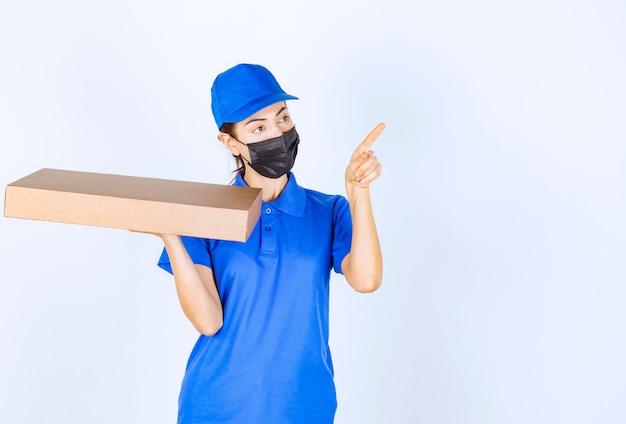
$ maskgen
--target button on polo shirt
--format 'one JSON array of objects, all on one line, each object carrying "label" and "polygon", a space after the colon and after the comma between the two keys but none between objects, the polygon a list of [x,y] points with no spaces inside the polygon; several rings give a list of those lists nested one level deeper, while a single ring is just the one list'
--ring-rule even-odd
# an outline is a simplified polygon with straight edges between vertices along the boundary
[{"label": "button on polo shirt", "polygon": [[[272,209],[269,205],[265,204],[264,214],[261,214],[260,221],[260,226],[264,229],[261,233],[261,251],[269,253],[273,253],[277,251],[277,239],[278,233],[276,230],[279,212]],[[273,227],[275,231],[271,231]]]},{"label": "button on polo shirt", "polygon": [[[263,202],[262,207],[263,212],[260,217],[260,226],[262,229],[260,236],[260,248],[262,253],[276,253],[278,250],[279,237],[285,239],[285,235],[281,237],[279,233],[284,229],[281,215],[286,214],[296,218],[302,218],[306,207],[306,192],[302,187],[298,186],[295,180],[295,176],[290,173],[290,178],[283,192],[279,198],[269,203]],[[246,185],[240,175],[238,175],[234,185]],[[296,228],[291,228],[292,233]]]},{"label": "button on polo shirt", "polygon": [[[268,422],[332,423],[336,405],[332,362],[328,345],[328,317],[330,269],[341,272],[341,262],[350,249],[351,225],[348,203],[344,197],[328,195],[299,187],[293,174],[289,174],[289,180],[280,197],[269,203],[263,202],[260,219],[246,242],[239,242],[182,237],[192,262],[212,268],[223,306],[224,322],[222,329],[212,337],[201,335],[190,356],[180,395],[181,423],[226,420],[233,423]],[[158,265],[171,272],[169,258],[164,250]],[[246,186],[241,176],[237,176],[234,185]]]}]

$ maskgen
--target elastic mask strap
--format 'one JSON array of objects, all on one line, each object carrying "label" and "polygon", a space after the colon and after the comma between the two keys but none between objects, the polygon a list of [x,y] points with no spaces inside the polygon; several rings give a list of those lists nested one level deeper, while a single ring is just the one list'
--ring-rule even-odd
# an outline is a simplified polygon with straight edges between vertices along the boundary
[{"label": "elastic mask strap", "polygon": [[248,146],[248,144],[243,142],[239,140],[233,136],[232,135],[230,136],[238,142],[246,146]]},{"label": "elastic mask strap", "polygon": [[[246,158],[241,154],[238,156],[240,157],[249,165],[251,165],[251,161]],[[231,135],[229,136],[234,139],[241,144],[247,147],[249,145],[239,140],[235,137]]]}]

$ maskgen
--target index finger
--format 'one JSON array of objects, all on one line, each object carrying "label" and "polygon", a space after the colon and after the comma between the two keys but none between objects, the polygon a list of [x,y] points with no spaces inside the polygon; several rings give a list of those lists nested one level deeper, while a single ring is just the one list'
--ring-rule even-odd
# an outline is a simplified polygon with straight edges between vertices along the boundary
[{"label": "index finger", "polygon": [[361,152],[369,150],[375,141],[385,128],[385,123],[379,123],[367,136],[361,143],[357,148],[357,151]]}]

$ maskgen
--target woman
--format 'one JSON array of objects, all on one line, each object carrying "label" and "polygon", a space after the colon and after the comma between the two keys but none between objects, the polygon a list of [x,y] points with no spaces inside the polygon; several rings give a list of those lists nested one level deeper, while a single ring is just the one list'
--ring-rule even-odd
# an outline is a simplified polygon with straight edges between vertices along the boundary
[{"label": "woman", "polygon": [[345,173],[347,197],[328,195],[300,187],[291,171],[296,156],[299,138],[285,102],[297,98],[284,92],[270,72],[260,65],[240,64],[220,74],[212,86],[212,111],[220,132],[218,138],[237,159],[240,166],[233,185],[262,188],[263,203],[261,217],[246,243],[161,234],[165,248],[158,265],[173,273],[179,299],[184,313],[201,334],[189,358],[179,400],[179,423],[332,423],[336,408],[336,397],[328,338],[329,277],[331,269],[343,274],[350,285],[359,292],[370,292],[380,287],[382,275],[382,257],[370,202],[369,185],[380,175],[381,165],[369,149],[384,126],[379,124],[353,154]]}]

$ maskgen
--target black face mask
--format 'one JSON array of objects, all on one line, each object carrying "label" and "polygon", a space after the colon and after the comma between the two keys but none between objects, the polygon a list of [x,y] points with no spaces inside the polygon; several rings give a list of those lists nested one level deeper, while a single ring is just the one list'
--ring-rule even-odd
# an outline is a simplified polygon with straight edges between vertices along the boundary
[{"label": "black face mask", "polygon": [[248,163],[253,169],[261,175],[270,178],[278,178],[287,173],[291,170],[294,164],[297,153],[299,141],[299,136],[294,127],[281,136],[254,143],[247,144],[240,141],[235,138],[238,142],[247,146],[250,153],[250,160]]}]

